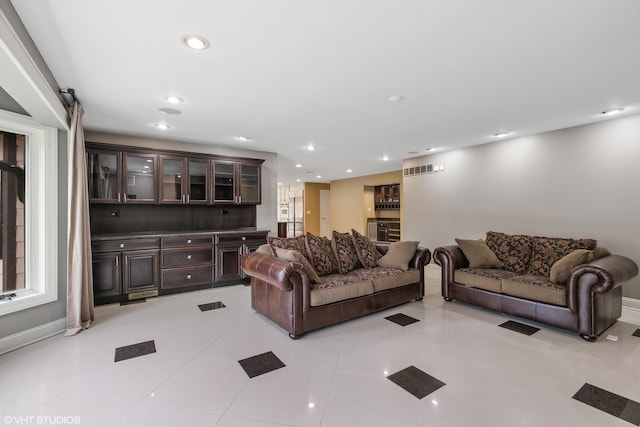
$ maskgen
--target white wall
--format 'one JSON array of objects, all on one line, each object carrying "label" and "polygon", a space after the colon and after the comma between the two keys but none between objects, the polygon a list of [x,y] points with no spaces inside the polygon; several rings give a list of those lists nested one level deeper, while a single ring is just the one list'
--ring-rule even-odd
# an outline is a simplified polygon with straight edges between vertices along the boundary
[{"label": "white wall", "polygon": [[[403,207],[404,239],[420,240],[422,244],[432,250],[438,246],[454,244],[454,238],[484,238],[487,230],[558,237],[586,237],[598,239],[598,243],[614,253],[627,256],[640,264],[640,148],[640,114],[598,123],[410,159],[404,161],[403,168],[425,164],[442,164],[445,168],[443,172],[403,177]],[[623,295],[640,299],[640,278],[636,277],[624,286]]]}]

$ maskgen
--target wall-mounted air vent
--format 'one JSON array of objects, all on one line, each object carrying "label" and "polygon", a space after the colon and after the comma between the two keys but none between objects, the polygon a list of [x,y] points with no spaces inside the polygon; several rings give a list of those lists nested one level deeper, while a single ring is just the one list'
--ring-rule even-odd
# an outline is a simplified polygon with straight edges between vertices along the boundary
[{"label": "wall-mounted air vent", "polygon": [[405,168],[403,170],[403,176],[408,176],[419,175],[438,172],[444,170],[444,165],[438,165],[428,164],[426,165],[421,165],[413,167]]}]

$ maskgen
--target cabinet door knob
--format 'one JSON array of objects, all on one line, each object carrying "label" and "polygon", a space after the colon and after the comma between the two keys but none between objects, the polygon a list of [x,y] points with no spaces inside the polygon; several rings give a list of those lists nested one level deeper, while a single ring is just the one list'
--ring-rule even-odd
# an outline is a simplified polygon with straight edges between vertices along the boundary
[{"label": "cabinet door knob", "polygon": [[191,238],[190,240],[189,238],[187,241],[187,244],[191,244],[192,242]]},{"label": "cabinet door knob", "polygon": [[193,278],[192,277],[192,275],[191,274],[187,274],[186,278],[189,279]]},{"label": "cabinet door knob", "polygon": [[122,242],[119,246],[121,247],[119,248],[124,248],[125,246],[124,242],[123,244]]},{"label": "cabinet door knob", "polygon": [[192,255],[190,253],[188,256],[187,254],[187,259],[190,260],[192,259]]}]

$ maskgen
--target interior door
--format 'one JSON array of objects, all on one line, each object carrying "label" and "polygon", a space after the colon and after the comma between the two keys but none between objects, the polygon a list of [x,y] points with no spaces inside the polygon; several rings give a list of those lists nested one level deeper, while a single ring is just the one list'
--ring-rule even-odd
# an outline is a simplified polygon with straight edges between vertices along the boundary
[{"label": "interior door", "polygon": [[330,190],[320,190],[320,236],[330,237]]}]

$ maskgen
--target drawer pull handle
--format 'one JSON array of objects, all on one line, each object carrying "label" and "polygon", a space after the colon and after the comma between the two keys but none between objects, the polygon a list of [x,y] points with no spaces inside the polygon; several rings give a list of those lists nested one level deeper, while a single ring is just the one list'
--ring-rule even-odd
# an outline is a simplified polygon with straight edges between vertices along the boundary
[{"label": "drawer pull handle", "polygon": [[122,242],[119,246],[121,247],[119,248],[124,248],[125,246],[124,242],[123,244]]},{"label": "drawer pull handle", "polygon": [[189,279],[193,278],[192,277],[192,275],[191,274],[187,274],[186,278]]},{"label": "drawer pull handle", "polygon": [[187,259],[190,260],[192,259],[192,255],[188,254],[190,255],[187,255]]},{"label": "drawer pull handle", "polygon": [[190,240],[189,238],[187,241],[187,244],[191,244],[192,242],[191,238]]}]

